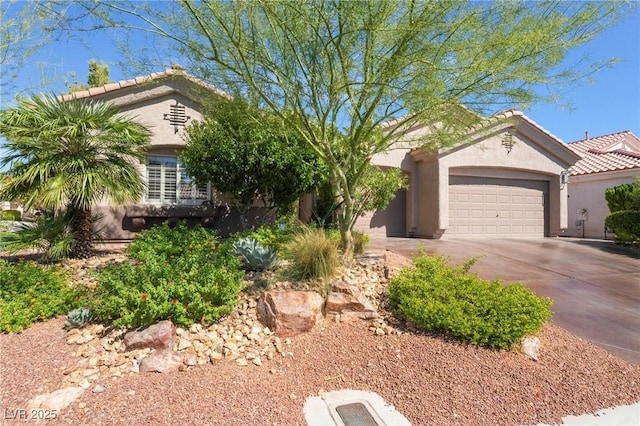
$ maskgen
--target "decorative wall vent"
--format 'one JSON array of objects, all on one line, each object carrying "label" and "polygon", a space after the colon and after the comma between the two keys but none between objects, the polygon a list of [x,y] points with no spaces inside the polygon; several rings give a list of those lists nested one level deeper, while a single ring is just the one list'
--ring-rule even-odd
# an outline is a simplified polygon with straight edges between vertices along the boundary
[{"label": "decorative wall vent", "polygon": [[178,133],[180,127],[184,127],[187,122],[191,117],[186,115],[186,110],[185,106],[180,104],[176,101],[175,105],[170,105],[170,113],[165,113],[163,119],[169,121],[170,125],[174,126],[174,133]]}]

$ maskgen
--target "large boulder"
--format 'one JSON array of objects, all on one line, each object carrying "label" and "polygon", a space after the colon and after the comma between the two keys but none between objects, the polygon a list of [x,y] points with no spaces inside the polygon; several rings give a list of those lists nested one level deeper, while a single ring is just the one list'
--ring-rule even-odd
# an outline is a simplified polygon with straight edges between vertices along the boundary
[{"label": "large boulder", "polygon": [[34,410],[38,409],[47,410],[61,410],[65,408],[74,401],[81,396],[84,391],[84,389],[80,387],[69,387],[67,388],[60,389],[51,393],[39,395],[31,399],[28,403],[28,408]]},{"label": "large boulder", "polygon": [[324,301],[321,295],[314,292],[292,291],[266,291],[259,300],[257,306],[258,319],[265,325],[275,332],[276,335],[282,337],[290,337],[305,332],[309,331],[314,327],[316,323],[322,319],[322,309]]},{"label": "large boulder", "polygon": [[160,350],[165,349],[172,349],[176,338],[176,332],[175,325],[170,321],[164,320],[150,326],[140,331],[132,331],[125,334],[124,343],[127,351],[139,349],[151,348]]},{"label": "large boulder", "polygon": [[179,370],[178,369],[182,363],[182,356],[176,352],[170,349],[163,349],[155,351],[142,359],[139,366],[139,372],[158,372],[162,373]]},{"label": "large boulder", "polygon": [[327,298],[325,309],[327,316],[332,315],[339,315],[342,320],[347,320],[355,318],[366,319],[373,319],[378,317],[377,311],[370,301],[363,295],[358,285],[352,284],[343,281],[339,281],[332,284],[330,291]]}]

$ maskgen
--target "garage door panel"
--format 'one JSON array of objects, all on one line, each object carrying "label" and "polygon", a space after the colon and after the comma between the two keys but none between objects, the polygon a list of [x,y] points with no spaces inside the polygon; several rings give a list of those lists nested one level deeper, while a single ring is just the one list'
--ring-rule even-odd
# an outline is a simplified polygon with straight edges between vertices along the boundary
[{"label": "garage door panel", "polygon": [[545,233],[545,212],[544,201],[548,190],[546,181],[530,181],[471,177],[467,176],[450,176],[450,203],[449,207],[450,215],[450,226],[445,234],[450,235],[473,237],[542,237]]}]

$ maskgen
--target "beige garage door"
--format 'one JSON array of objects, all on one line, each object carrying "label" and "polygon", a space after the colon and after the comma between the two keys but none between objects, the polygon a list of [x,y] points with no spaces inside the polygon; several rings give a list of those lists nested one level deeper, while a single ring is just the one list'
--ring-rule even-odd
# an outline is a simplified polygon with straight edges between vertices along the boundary
[{"label": "beige garage door", "polygon": [[546,233],[545,229],[546,217],[545,201],[547,197],[548,185],[546,181],[515,180],[459,176],[450,176],[449,215],[449,228],[444,235],[449,236],[474,237],[544,237]]}]

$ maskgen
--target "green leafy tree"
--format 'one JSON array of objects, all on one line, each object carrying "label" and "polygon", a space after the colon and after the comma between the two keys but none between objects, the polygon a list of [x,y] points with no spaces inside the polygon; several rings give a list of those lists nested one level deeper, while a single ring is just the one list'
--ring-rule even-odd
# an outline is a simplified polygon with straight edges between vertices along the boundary
[{"label": "green leafy tree", "polygon": [[[108,65],[102,62],[99,65],[96,60],[93,59],[89,61],[87,84],[79,83],[75,81],[70,85],[69,90],[70,93],[86,90],[90,88],[103,86],[111,82],[109,78],[109,70]],[[74,80],[76,79],[75,73],[73,76]]]},{"label": "green leafy tree", "polygon": [[259,196],[266,206],[272,206],[285,214],[301,196],[315,190],[326,177],[326,168],[297,132],[291,130],[280,117],[259,111],[238,98],[231,100],[216,97],[205,108],[205,121],[192,123],[186,130],[187,146],[181,154],[181,158],[188,174],[201,183],[211,181],[215,189],[232,196],[244,213]]},{"label": "green leafy tree", "polygon": [[4,95],[16,87],[14,82],[28,60],[33,55],[49,42],[51,37],[43,28],[51,23],[50,17],[33,2],[24,2],[13,0],[1,0],[0,5],[0,87]]},{"label": "green leafy tree", "polygon": [[[336,202],[340,204],[337,216],[348,257],[352,241],[351,225],[362,201],[355,196],[373,156],[395,145],[408,128],[419,123],[424,127],[423,137],[411,143],[436,147],[457,142],[482,120],[482,115],[506,107],[521,107],[543,99],[538,87],[576,81],[603,65],[581,62],[559,69],[569,50],[591,39],[638,4],[615,2],[529,2],[513,1],[475,2],[459,0],[427,1],[365,1],[313,0],[301,2],[264,0],[228,2],[183,0],[178,2],[80,2],[99,22],[94,29],[134,27],[157,39],[150,45],[165,55],[164,62],[178,60],[191,72],[232,95],[246,97],[285,120],[329,168],[329,179]],[[151,50],[138,49],[128,55],[140,64],[158,63]],[[77,27],[88,30],[93,22],[68,20]]]},{"label": "green leafy tree", "polygon": [[51,95],[34,95],[27,99],[21,99],[17,106],[0,111],[0,132],[8,141],[5,145],[8,154],[0,160],[0,168],[7,166],[12,168],[1,174],[10,177],[0,189],[0,198],[9,200],[19,198],[30,208],[38,206],[47,210],[59,211],[66,210],[70,217],[70,227],[74,240],[71,257],[88,257],[92,252],[92,206],[104,199],[119,203],[139,199],[145,186],[132,160],[144,158],[144,150],[150,138],[150,132],[131,118],[120,114],[116,108],[107,104],[88,101],[64,101]]}]

